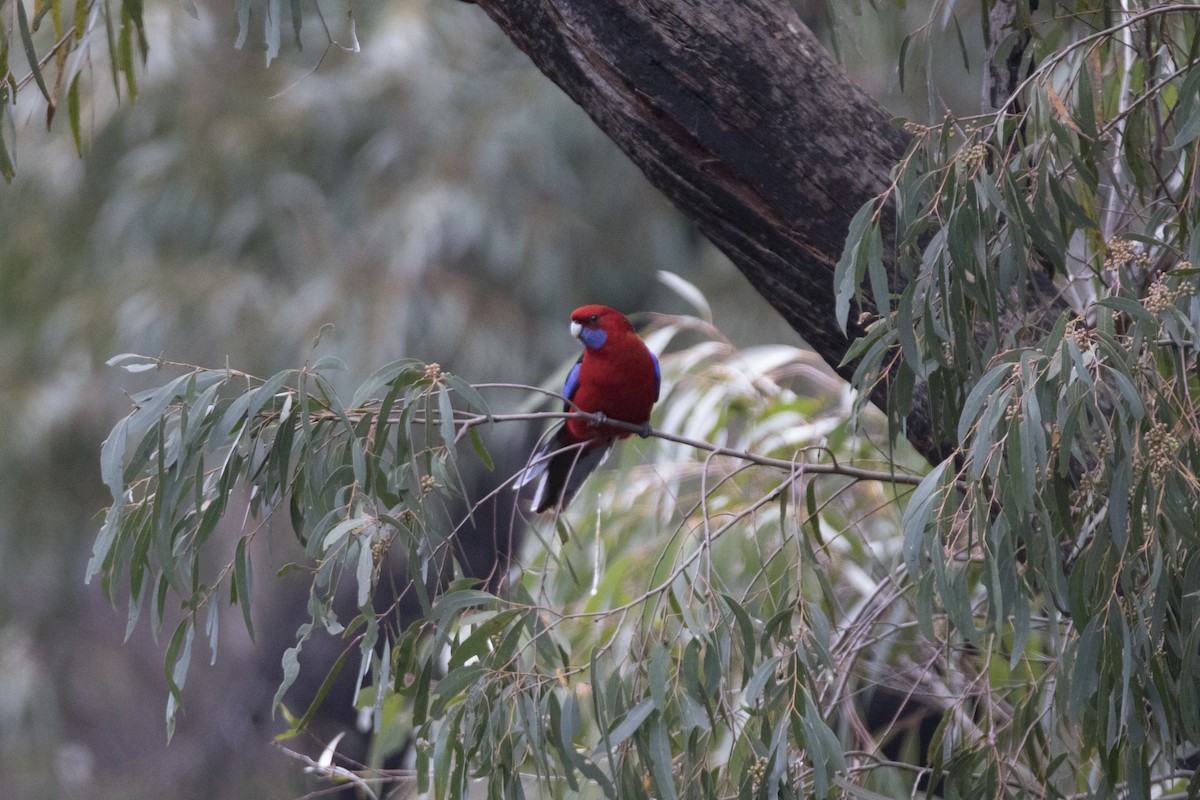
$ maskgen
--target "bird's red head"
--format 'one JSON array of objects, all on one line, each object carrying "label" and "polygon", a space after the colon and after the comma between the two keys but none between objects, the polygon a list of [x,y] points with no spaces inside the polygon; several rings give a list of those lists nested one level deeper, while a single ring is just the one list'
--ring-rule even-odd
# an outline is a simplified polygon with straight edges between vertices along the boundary
[{"label": "bird's red head", "polygon": [[572,322],[577,324],[584,328],[591,328],[612,331],[623,329],[633,330],[633,326],[623,314],[608,306],[594,304],[581,307],[572,312],[571,317]]},{"label": "bird's red head", "polygon": [[635,331],[633,326],[624,315],[612,308],[601,305],[588,305],[576,309],[571,316],[571,334],[580,339],[589,349],[598,349],[604,345],[610,334]]}]

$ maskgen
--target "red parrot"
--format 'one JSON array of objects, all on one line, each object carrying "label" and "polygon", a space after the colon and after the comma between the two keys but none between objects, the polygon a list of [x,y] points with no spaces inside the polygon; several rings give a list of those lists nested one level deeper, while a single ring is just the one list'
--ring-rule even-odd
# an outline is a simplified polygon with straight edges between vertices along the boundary
[{"label": "red parrot", "polygon": [[[577,309],[571,315],[570,332],[584,344],[584,351],[569,373],[563,389],[564,411],[577,410],[643,426],[648,436],[650,412],[659,395],[661,376],[658,360],[637,334],[628,319],[616,310],[602,305],[588,305]],[[553,507],[560,510],[566,507],[589,474],[605,459],[616,439],[630,437],[631,431],[582,419],[568,419],[560,424],[547,443],[534,453],[516,484],[517,489],[537,481],[537,486],[531,505],[537,514]]]}]

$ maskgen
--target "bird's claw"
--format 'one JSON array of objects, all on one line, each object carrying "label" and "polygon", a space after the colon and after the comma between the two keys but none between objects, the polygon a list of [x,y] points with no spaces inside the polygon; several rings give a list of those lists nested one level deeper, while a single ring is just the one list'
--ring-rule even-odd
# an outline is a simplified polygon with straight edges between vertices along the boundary
[{"label": "bird's claw", "polygon": [[642,438],[648,438],[653,434],[653,430],[649,421],[646,421],[641,427],[638,431],[638,435]]},{"label": "bird's claw", "polygon": [[605,424],[609,421],[607,415],[602,412],[597,411],[592,414],[589,423],[592,427],[597,427]]}]

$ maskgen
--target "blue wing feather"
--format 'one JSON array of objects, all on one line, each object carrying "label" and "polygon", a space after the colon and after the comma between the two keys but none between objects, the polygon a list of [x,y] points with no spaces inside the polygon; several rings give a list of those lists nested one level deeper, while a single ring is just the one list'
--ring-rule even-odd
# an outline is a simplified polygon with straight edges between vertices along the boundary
[{"label": "blue wing feather", "polygon": [[654,398],[657,403],[659,398],[661,386],[661,371],[658,358],[651,351],[651,356],[653,360],[654,366],[655,392]]},{"label": "blue wing feather", "polygon": [[[562,394],[567,401],[572,400],[579,387],[579,378],[581,366],[583,358],[582,354],[570,371],[565,381]],[[570,411],[571,407],[569,402],[564,402],[563,407],[563,411]],[[656,372],[657,370],[657,361],[656,363]]]}]

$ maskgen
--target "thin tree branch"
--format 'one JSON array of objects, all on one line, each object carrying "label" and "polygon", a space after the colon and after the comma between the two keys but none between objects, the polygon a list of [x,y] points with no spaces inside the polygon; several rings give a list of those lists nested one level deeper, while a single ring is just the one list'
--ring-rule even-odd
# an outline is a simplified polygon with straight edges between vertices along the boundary
[{"label": "thin tree branch", "polygon": [[[642,425],[613,419],[601,414],[592,414],[580,411],[545,411],[541,412],[519,412],[507,414],[472,414],[455,418],[456,424],[460,426],[456,439],[460,439],[467,430],[487,424],[547,420],[583,420],[597,426],[620,428],[647,438],[656,438],[712,453],[760,465],[790,471],[800,471],[810,475],[838,475],[860,481],[870,481],[917,486],[924,476],[901,473],[890,470],[874,470],[837,463],[814,463],[768,457],[751,451],[728,448],[705,441],[682,436]],[[413,417],[412,423],[436,425],[442,420],[437,415],[430,417]],[[312,421],[340,420],[339,414],[311,414]],[[354,421],[358,416],[355,412],[347,411],[347,417]],[[390,425],[399,422],[399,416],[389,420]],[[820,450],[828,452],[827,448],[804,448]],[[538,387],[519,387],[530,389]]]}]

